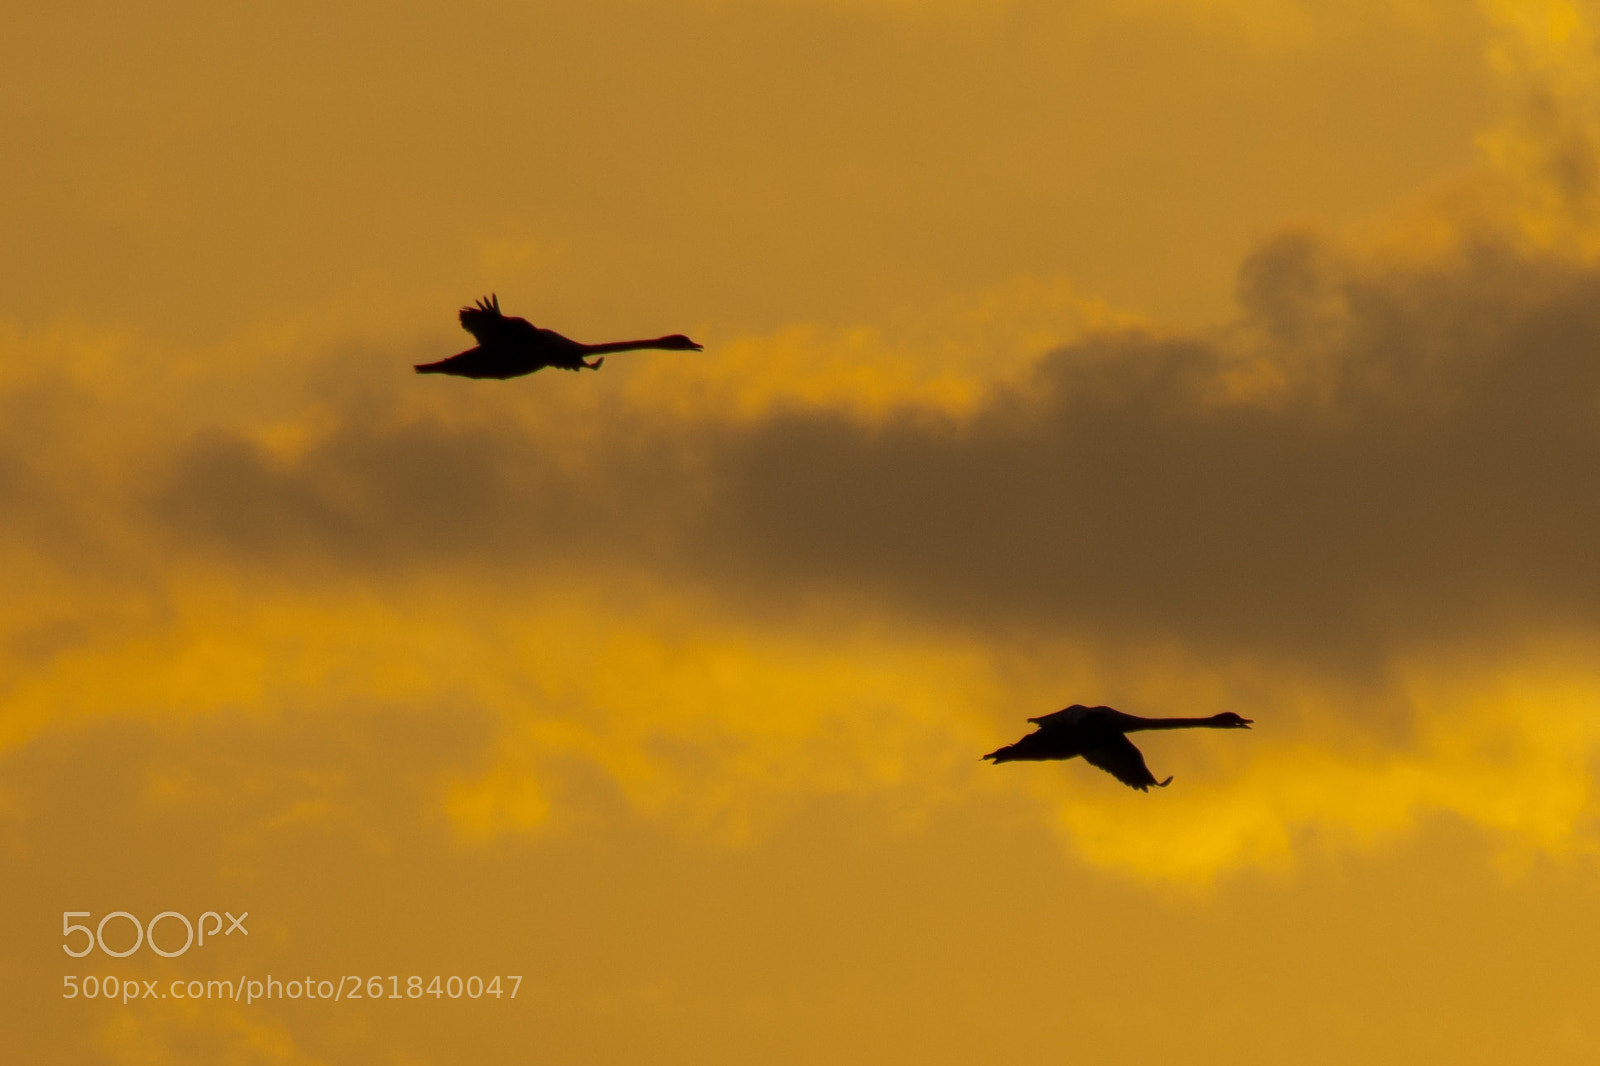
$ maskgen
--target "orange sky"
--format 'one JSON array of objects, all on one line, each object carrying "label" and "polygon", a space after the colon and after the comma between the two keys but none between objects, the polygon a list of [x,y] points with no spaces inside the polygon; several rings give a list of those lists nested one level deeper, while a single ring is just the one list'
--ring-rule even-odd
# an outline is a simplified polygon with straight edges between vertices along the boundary
[{"label": "orange sky", "polygon": [[[0,1029],[28,1063],[946,1063],[1039,1061],[1590,1063],[1600,1054],[1596,755],[1600,748],[1600,4],[1259,0],[591,0],[585,3],[127,8],[91,1],[16,14],[0,53],[0,886]],[[587,341],[689,332],[707,351],[618,354],[601,373],[482,382],[412,375],[411,366],[467,347],[453,310],[493,290],[507,311]],[[987,765],[977,758],[1074,701],[1156,716],[1244,712],[1253,732],[1156,734],[1140,744],[1166,791],[1140,795],[1083,763]],[[62,954],[61,914],[249,912],[248,929],[175,957]],[[281,980],[521,975],[516,998],[187,1000],[173,984]],[[90,976],[161,991],[129,1002],[63,997]]]}]

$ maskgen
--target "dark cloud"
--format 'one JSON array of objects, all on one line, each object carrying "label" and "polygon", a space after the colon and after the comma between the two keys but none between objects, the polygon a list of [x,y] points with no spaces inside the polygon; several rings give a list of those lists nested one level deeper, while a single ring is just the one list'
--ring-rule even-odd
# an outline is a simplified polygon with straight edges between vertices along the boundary
[{"label": "dark cloud", "polygon": [[624,463],[617,442],[606,445],[607,467],[598,474],[580,453],[585,445],[504,421],[454,427],[430,418],[396,420],[369,410],[349,419],[296,460],[282,460],[254,442],[220,430],[189,442],[154,500],[154,513],[188,545],[268,564],[328,564],[346,570],[386,572],[398,567],[464,567],[517,573],[558,561],[626,551],[651,543],[651,531],[677,527],[674,486],[683,479],[671,455],[643,446]]},{"label": "dark cloud", "polygon": [[1241,321],[1214,335],[1166,338],[1132,332],[1094,336],[1046,355],[1029,378],[962,423],[914,412],[874,426],[823,410],[793,409],[749,425],[678,421],[614,409],[578,438],[513,419],[458,426],[369,412],[353,417],[301,459],[285,463],[226,433],[190,442],[158,495],[154,510],[183,542],[247,559],[314,560],[392,568],[463,565],[513,573],[585,559],[664,570],[735,596],[783,601],[816,589],[846,589],[961,626],[1029,628],[1181,642],[1200,649],[1338,659],[1525,622],[1600,625],[1600,273],[1484,246],[1432,269],[1357,269],[1309,236],[1290,234],[1264,246],[1241,269]]},{"label": "dark cloud", "polygon": [[[1600,355],[1600,278],[1481,248],[1447,271],[1340,275],[1311,240],[1291,236],[1262,249],[1242,271],[1246,320],[1225,339],[1160,339],[1138,335],[1102,336],[1050,353],[1030,381],[960,428],[905,420],[877,430],[830,418],[793,415],[761,426],[721,453],[715,517],[710,523],[761,571],[863,587],[958,618],[1024,622],[1237,648],[1274,648],[1314,656],[1447,635],[1518,612],[1600,619]],[[1268,396],[1229,400],[1222,391],[1228,374],[1249,371],[1251,354],[1266,359],[1284,383]]]}]

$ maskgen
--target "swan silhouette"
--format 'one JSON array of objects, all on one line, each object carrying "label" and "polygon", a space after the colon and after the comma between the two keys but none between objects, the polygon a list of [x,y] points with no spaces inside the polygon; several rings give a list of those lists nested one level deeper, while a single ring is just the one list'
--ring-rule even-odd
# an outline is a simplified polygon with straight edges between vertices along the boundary
[{"label": "swan silhouette", "polygon": [[1028,720],[1040,728],[1016,742],[982,756],[996,764],[1009,761],[1066,759],[1078,756],[1135,789],[1146,792],[1150,786],[1166,787],[1173,777],[1158,782],[1148,768],[1139,749],[1125,735],[1134,731],[1192,728],[1249,728],[1253,722],[1229,711],[1206,718],[1144,718],[1123,713],[1109,707],[1073,705],[1062,710]]},{"label": "swan silhouette", "polygon": [[[607,353],[646,349],[701,351],[703,347],[681,334],[641,340],[594,344],[579,343],[548,329],[537,328],[524,318],[503,315],[496,294],[459,310],[460,324],[479,341],[477,346],[442,360],[413,367],[418,374],[434,373],[482,379],[505,379],[525,375],[548,366],[566,370],[599,369]],[[591,363],[586,356],[600,356]]]}]

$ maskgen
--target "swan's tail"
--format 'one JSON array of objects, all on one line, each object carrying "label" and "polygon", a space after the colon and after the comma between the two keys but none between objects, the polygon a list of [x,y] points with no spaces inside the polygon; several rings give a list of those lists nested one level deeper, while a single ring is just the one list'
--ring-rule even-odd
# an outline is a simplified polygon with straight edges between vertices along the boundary
[{"label": "swan's tail", "polygon": [[[416,373],[423,374],[433,373],[469,377],[494,376],[491,367],[485,367],[481,348],[475,347],[441,360],[429,363],[413,365]],[[491,374],[485,375],[484,370],[490,370]]]}]

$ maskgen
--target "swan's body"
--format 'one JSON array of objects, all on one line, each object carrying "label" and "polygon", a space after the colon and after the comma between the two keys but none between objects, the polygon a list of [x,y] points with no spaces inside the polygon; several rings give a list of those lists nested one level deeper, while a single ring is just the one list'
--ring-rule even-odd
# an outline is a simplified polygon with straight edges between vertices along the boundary
[{"label": "swan's body", "polygon": [[1173,778],[1158,782],[1146,766],[1142,754],[1125,734],[1136,731],[1187,728],[1249,728],[1251,721],[1229,711],[1207,718],[1174,718],[1152,719],[1125,714],[1109,707],[1074,706],[1030,720],[1040,728],[1016,742],[983,756],[997,763],[1021,760],[1056,760],[1081,756],[1092,765],[1108,772],[1132,788],[1146,792],[1150,786],[1165,787]]},{"label": "swan's body", "polygon": [[[460,324],[479,341],[477,346],[441,361],[414,366],[417,373],[435,373],[474,378],[505,379],[525,375],[548,366],[566,370],[599,369],[606,353],[646,349],[701,351],[703,347],[681,334],[650,339],[586,345],[546,329],[536,327],[524,318],[503,316],[495,294],[459,311]],[[586,357],[600,356],[591,362]]]}]

